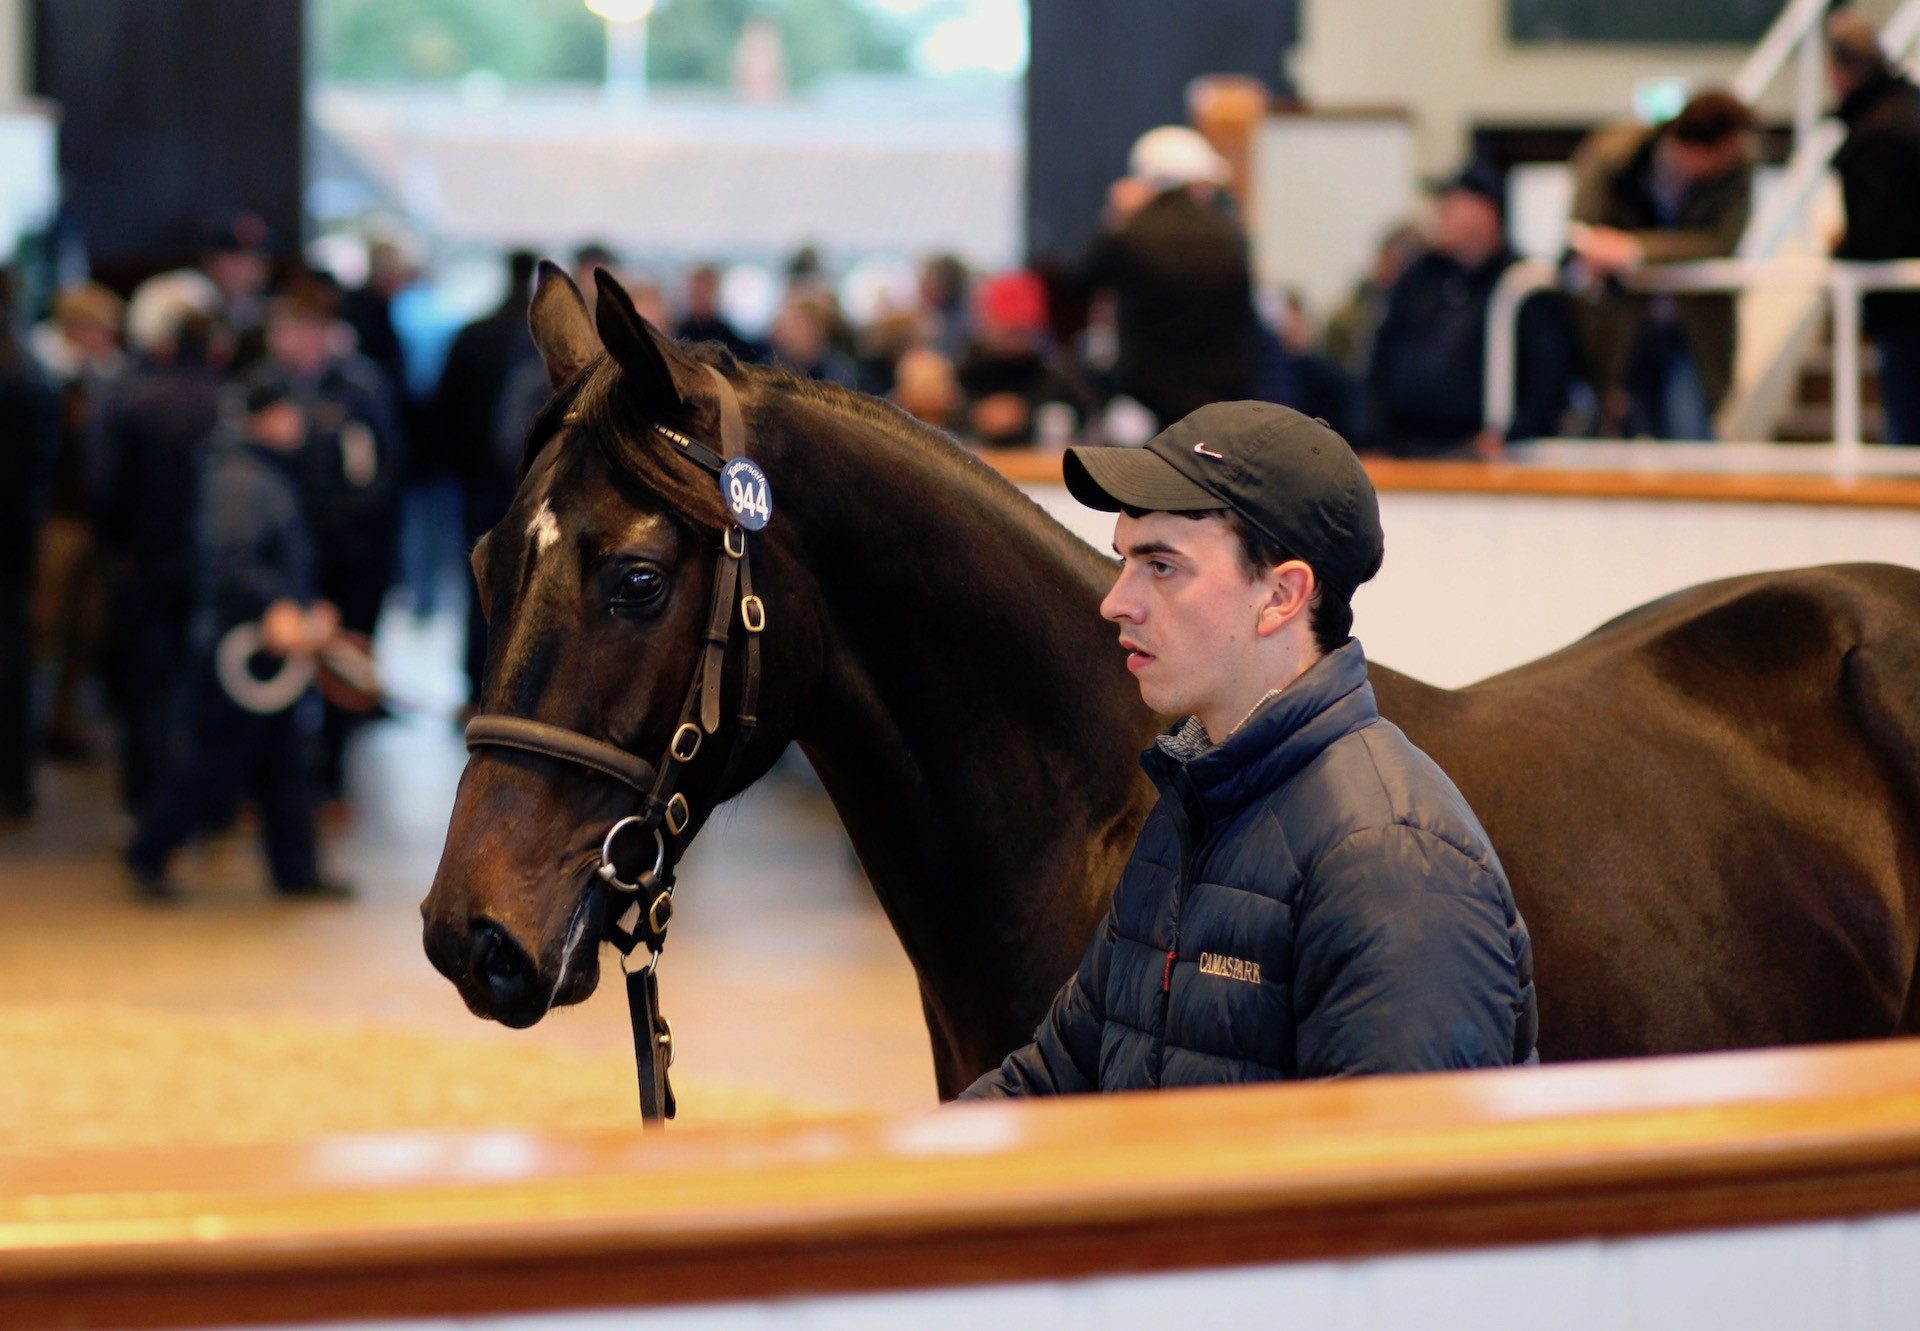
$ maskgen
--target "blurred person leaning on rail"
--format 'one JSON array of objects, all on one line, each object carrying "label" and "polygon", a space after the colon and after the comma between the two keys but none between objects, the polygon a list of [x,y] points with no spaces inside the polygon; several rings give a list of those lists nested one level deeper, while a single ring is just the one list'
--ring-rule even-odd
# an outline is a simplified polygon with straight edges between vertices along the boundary
[{"label": "blurred person leaning on rail", "polygon": [[1714,438],[1712,417],[1732,385],[1736,332],[1734,299],[1728,294],[1640,295],[1623,291],[1617,279],[1644,266],[1732,256],[1748,223],[1753,185],[1753,112],[1729,92],[1714,90],[1697,93],[1674,118],[1658,126],[1625,125],[1599,129],[1574,155],[1575,196],[1570,231],[1570,274],[1588,297],[1574,304],[1601,405],[1600,435],[1646,435],[1663,439]]}]

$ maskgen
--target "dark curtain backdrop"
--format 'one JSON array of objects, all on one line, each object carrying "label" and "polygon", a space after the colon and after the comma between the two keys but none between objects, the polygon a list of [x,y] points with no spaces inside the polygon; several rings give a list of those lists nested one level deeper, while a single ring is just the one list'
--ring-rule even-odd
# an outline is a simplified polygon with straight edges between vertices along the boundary
[{"label": "dark curtain backdrop", "polygon": [[121,281],[193,259],[211,221],[244,209],[265,217],[279,246],[297,246],[301,219],[304,81],[302,0],[37,0],[34,13],[35,89],[61,106],[60,159],[71,217],[103,278]]},{"label": "dark curtain backdrop", "polygon": [[1027,85],[1026,225],[1029,254],[1057,260],[1077,255],[1094,233],[1109,183],[1124,172],[1128,147],[1138,134],[1161,123],[1186,123],[1185,89],[1191,78],[1208,73],[1250,73],[1283,92],[1283,53],[1298,40],[1298,0],[1030,0],[1031,57]]}]

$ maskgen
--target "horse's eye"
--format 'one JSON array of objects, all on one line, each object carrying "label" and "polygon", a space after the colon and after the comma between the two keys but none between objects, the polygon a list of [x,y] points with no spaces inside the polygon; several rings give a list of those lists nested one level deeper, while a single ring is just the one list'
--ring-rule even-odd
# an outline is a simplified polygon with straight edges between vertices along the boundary
[{"label": "horse's eye", "polygon": [[630,609],[651,607],[659,600],[665,589],[666,579],[659,570],[642,566],[629,569],[622,575],[615,594],[615,607]]}]

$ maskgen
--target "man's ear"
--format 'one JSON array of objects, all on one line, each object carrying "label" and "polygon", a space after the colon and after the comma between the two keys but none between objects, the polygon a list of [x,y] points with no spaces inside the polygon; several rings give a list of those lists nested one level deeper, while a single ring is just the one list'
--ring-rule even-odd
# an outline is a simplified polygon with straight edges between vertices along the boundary
[{"label": "man's ear", "polygon": [[1295,621],[1306,623],[1318,588],[1317,577],[1311,567],[1302,560],[1290,560],[1278,566],[1267,575],[1271,593],[1257,616],[1256,632],[1260,637],[1268,637]]}]

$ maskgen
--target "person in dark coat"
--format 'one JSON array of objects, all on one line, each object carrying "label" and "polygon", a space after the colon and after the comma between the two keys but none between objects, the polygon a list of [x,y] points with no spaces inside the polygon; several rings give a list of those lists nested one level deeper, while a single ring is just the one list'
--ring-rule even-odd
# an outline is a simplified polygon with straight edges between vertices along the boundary
[{"label": "person in dark coat", "polygon": [[121,797],[129,809],[138,810],[151,794],[165,764],[174,727],[174,700],[184,662],[194,595],[194,532],[206,448],[218,422],[224,384],[225,334],[208,315],[183,309],[119,384],[104,410],[93,458],[92,506],[99,544],[106,563],[120,722]]},{"label": "person in dark coat", "polygon": [[1182,719],[1142,756],[1159,795],[1086,956],[1027,1045],[967,1089],[965,1098],[1137,1089],[1502,1066],[1535,1061],[1537,1026],[1529,936],[1486,833],[1451,780],[1377,710],[1361,645],[1350,637],[1352,592],[1378,570],[1384,548],[1374,490],[1345,440],[1320,423],[1279,405],[1241,402],[1200,409],[1140,448],[1070,448],[1064,468],[1069,489],[1084,504],[1114,512],[1121,573],[1102,605],[1150,708]]},{"label": "person in dark coat", "polygon": [[1519,257],[1506,236],[1503,184],[1490,169],[1471,165],[1438,189],[1429,249],[1411,262],[1390,287],[1384,316],[1375,333],[1366,382],[1369,445],[1397,456],[1498,455],[1505,440],[1555,435],[1569,403],[1577,356],[1572,328],[1559,293],[1537,292],[1520,307],[1517,332],[1517,389],[1513,418],[1503,440],[1487,433],[1484,388],[1488,310],[1497,284]]},{"label": "person in dark coat", "polygon": [[1256,325],[1248,244],[1243,229],[1230,214],[1218,186],[1226,180],[1226,165],[1194,130],[1166,125],[1143,135],[1132,151],[1129,177],[1115,184],[1107,229],[1087,254],[1077,280],[1083,290],[1112,292],[1118,349],[1113,386],[1151,411],[1163,426],[1210,402],[1248,398],[1255,385]]},{"label": "person in dark coat", "polygon": [[[1840,259],[1870,261],[1920,257],[1920,89],[1887,59],[1869,20],[1844,10],[1827,20],[1827,65],[1829,80],[1840,99],[1837,113],[1849,132],[1834,162],[1841,181],[1846,222],[1844,237],[1834,253]],[[1885,292],[1866,295],[1863,305],[1864,327],[1879,350],[1881,395],[1886,415],[1886,440],[1898,444],[1920,444],[1920,292]]]},{"label": "person in dark coat", "polygon": [[249,711],[228,694],[216,670],[216,648],[231,629],[257,621],[265,651],[280,658],[317,652],[339,629],[339,613],[317,596],[320,556],[307,514],[297,459],[310,442],[298,386],[274,367],[262,364],[246,380],[238,410],[244,421],[214,444],[202,490],[196,542],[197,582],[191,664],[181,692],[186,736],[144,812],[125,856],[139,895],[154,902],[172,900],[179,894],[166,869],[172,854],[244,792],[256,799],[274,889],[283,896],[346,896],[351,890],[320,877],[317,865],[308,747],[312,731],[312,693],[280,711]]},{"label": "person in dark coat", "polygon": [[[487,315],[464,326],[451,343],[434,399],[434,425],[461,484],[466,538],[469,549],[503,517],[511,504],[518,469],[504,469],[495,445],[503,388],[512,380],[516,369],[538,356],[527,323],[538,256],[526,251],[514,251],[507,256],[507,289],[500,303]],[[477,597],[470,597],[466,643],[466,661],[470,698],[477,706],[485,657],[485,622]]]},{"label": "person in dark coat", "polygon": [[764,357],[764,348],[742,334],[724,314],[720,305],[721,281],[719,270],[709,263],[693,268],[687,279],[685,313],[679,321],[676,334],[681,340],[690,343],[713,341],[721,344],[739,360],[755,363]]},{"label": "person in dark coat", "polygon": [[61,401],[55,386],[15,333],[12,312],[14,286],[10,275],[0,271],[0,819],[30,816],[36,803],[33,777],[37,744],[30,722],[34,645],[29,613],[39,544],[62,440]]},{"label": "person in dark coat", "polygon": [[[303,492],[318,553],[319,593],[338,609],[343,629],[371,637],[395,572],[400,493],[408,458],[393,387],[375,364],[354,352],[335,288],[311,276],[290,282],[269,301],[266,327],[267,363],[291,379],[313,436],[299,456]],[[327,799],[338,800],[344,795],[344,754],[348,740],[365,716],[327,705],[319,782]]]},{"label": "person in dark coat", "polygon": [[1018,270],[984,280],[976,290],[975,337],[954,371],[965,398],[965,436],[987,446],[1058,445],[1079,434],[1088,410],[1084,394],[1068,375],[1045,339],[1049,325],[1046,292],[1039,278],[1028,270]]}]

